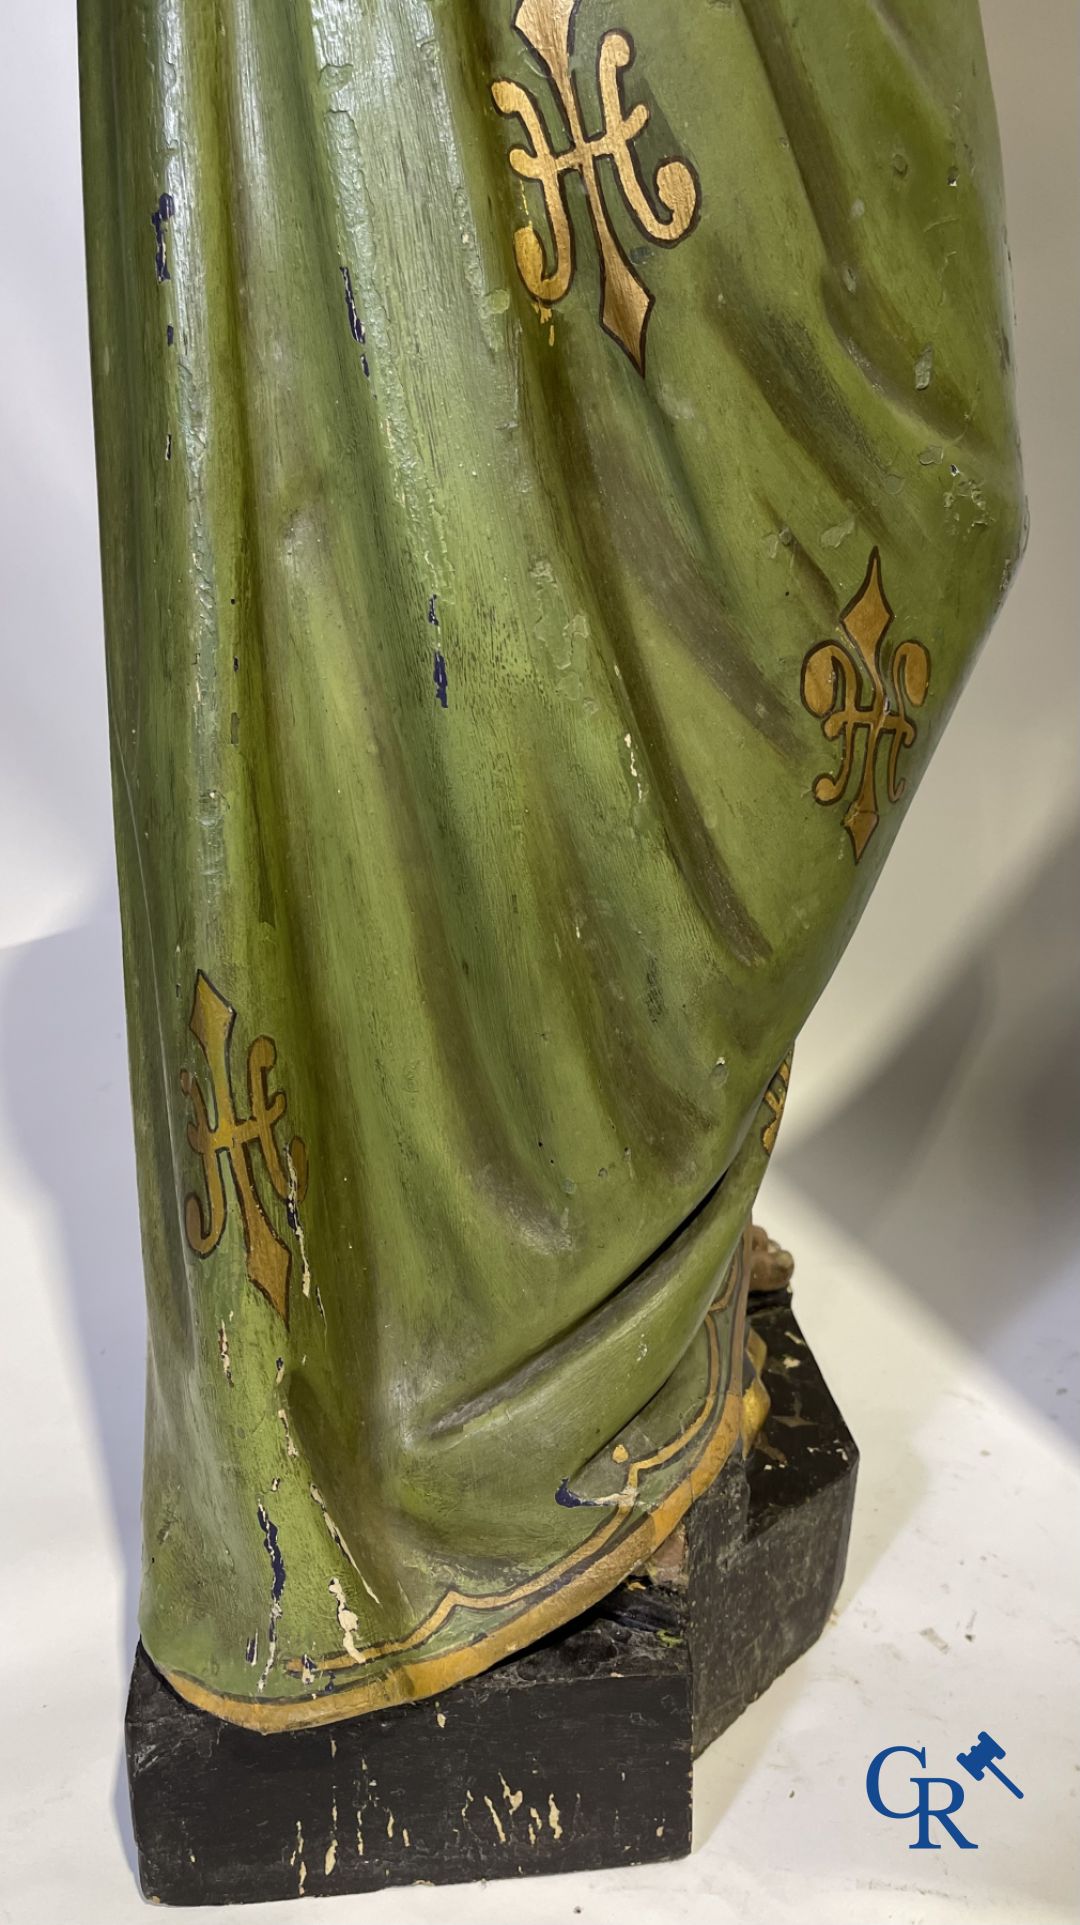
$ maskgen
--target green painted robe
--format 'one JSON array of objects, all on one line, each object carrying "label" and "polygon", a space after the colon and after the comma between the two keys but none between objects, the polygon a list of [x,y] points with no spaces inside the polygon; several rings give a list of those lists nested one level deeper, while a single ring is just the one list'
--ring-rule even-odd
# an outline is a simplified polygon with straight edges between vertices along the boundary
[{"label": "green painted robe", "polygon": [[1022,546],[997,137],[975,0],[273,0],[80,0],[88,256],[116,817],[149,1326],[142,1633],[149,1654],[191,1700],[267,1731],[438,1691],[575,1614],[649,1554],[736,1446],[743,1376],[744,1232],[782,1108],[791,1043],[844,948]]}]

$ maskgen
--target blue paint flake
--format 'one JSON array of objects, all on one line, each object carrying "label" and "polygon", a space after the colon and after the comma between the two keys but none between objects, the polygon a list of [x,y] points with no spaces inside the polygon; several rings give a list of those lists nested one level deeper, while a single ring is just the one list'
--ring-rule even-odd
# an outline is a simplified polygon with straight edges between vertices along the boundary
[{"label": "blue paint flake", "polygon": [[167,345],[171,347],[174,343],[175,339],[175,330],[171,322],[166,329],[166,337]]},{"label": "blue paint flake", "polygon": [[447,680],[447,668],[445,659],[439,650],[435,650],[433,678],[437,699],[444,710],[448,707]]},{"label": "blue paint flake", "polygon": [[282,1554],[279,1547],[277,1527],[270,1518],[264,1507],[260,1504],[257,1509],[257,1513],[272,1571],[272,1582],[271,1597],[273,1604],[280,1600],[284,1588],[286,1575]]},{"label": "blue paint flake", "polygon": [[580,1507],[593,1507],[593,1500],[578,1495],[571,1490],[568,1479],[564,1479],[555,1493],[555,1501],[562,1506],[567,1508]]},{"label": "blue paint flake", "polygon": [[[366,333],[355,302],[350,270],[347,265],[341,264],[340,269],[344,285],[350,329],[354,341],[362,347],[366,341]],[[366,354],[361,354],[361,364],[365,377],[370,378],[370,368]]]},{"label": "blue paint flake", "polygon": [[157,239],[155,262],[158,281],[163,283],[171,278],[167,258],[165,226],[175,215],[175,205],[172,195],[163,192],[159,199],[158,206],[151,219]]},{"label": "blue paint flake", "polygon": [[[343,279],[350,329],[354,341],[362,347],[366,341],[366,335],[363,323],[356,306],[349,267],[342,263],[340,270]],[[361,353],[361,364],[365,377],[370,379],[370,367],[366,353]]]},{"label": "blue paint flake", "polygon": [[342,263],[340,270],[344,283],[348,315],[353,339],[359,344],[363,344],[366,338],[364,328],[356,307],[349,267]]}]

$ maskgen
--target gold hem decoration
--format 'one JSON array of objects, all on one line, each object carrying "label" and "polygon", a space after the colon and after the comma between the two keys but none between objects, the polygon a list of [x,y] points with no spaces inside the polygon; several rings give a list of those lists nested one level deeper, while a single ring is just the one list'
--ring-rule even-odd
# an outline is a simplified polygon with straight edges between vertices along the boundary
[{"label": "gold hem decoration", "polygon": [[[739,1361],[714,1429],[696,1463],[658,1505],[601,1556],[595,1554],[623,1523],[625,1506],[608,1519],[581,1547],[522,1587],[481,1599],[450,1591],[419,1628],[397,1646],[374,1647],[366,1657],[369,1662],[432,1637],[453,1609],[503,1609],[518,1597],[558,1586],[496,1629],[450,1652],[414,1660],[370,1681],[359,1681],[303,1699],[261,1703],[217,1692],[177,1671],[162,1670],[167,1682],[185,1701],[226,1721],[265,1734],[331,1724],[366,1711],[434,1695],[481,1672],[578,1616],[644,1563],[677,1526],[694,1500],[710,1486],[736,1447],[760,1428],[759,1380],[741,1390],[748,1271],[739,1248],[732,1269],[740,1283],[731,1355]],[[706,1423],[718,1386],[719,1342],[712,1314],[731,1294],[727,1292],[711,1310],[707,1325],[710,1341],[709,1383],[703,1407],[680,1437],[649,1458],[627,1468],[627,1479],[684,1448]],[[584,1568],[561,1584],[561,1574],[588,1555]],[[323,1661],[320,1670],[332,1668],[331,1661]]]},{"label": "gold hem decoration", "polygon": [[[590,1554],[594,1558],[604,1544],[616,1536],[627,1514],[632,1510],[643,1473],[659,1468],[683,1452],[714,1415],[721,1371],[719,1339],[714,1315],[728,1306],[746,1268],[746,1239],[745,1234],[729,1267],[721,1295],[711,1303],[705,1327],[708,1347],[708,1370],[706,1388],[700,1409],[682,1432],[648,1456],[630,1462],[625,1454],[620,1461],[625,1463],[622,1488],[603,1500],[612,1507],[608,1516],[585,1540],[552,1565],[515,1586],[494,1593],[468,1594],[451,1586],[428,1615],[403,1638],[378,1642],[359,1649],[307,1661],[315,1672],[354,1671],[365,1665],[415,1649],[431,1641],[457,1609],[479,1612],[503,1610],[557,1584]],[[284,1667],[294,1675],[302,1675],[304,1661],[293,1659]]]},{"label": "gold hem decoration", "polygon": [[771,1400],[763,1382],[762,1373],[767,1357],[767,1348],[763,1339],[757,1331],[750,1329],[746,1341],[746,1352],[752,1367],[753,1374],[743,1393],[742,1404],[741,1441],[744,1458],[748,1457],[771,1409]]}]

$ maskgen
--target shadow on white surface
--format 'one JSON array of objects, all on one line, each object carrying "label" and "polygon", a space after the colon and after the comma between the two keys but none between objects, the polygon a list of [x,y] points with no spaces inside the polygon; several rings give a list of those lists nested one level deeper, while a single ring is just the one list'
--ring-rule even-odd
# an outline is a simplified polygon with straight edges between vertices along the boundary
[{"label": "shadow on white surface", "polygon": [[[0,1011],[0,1107],[31,1179],[51,1206],[65,1297],[66,1325],[80,1375],[86,1385],[123,1579],[121,1622],[116,1625],[121,1676],[126,1675],[135,1649],[140,1561],[140,1510],[145,1368],[145,1317],[128,1078],[119,923],[105,911],[85,925],[29,943],[18,954]],[[114,1786],[114,1814],[127,1859],[134,1871],[135,1861],[122,1746]]]},{"label": "shadow on white surface", "polygon": [[[1080,828],[1073,828],[944,989],[936,1005],[847,1104],[810,1137],[785,1151],[781,1132],[776,1169],[930,1309],[1045,1417],[1078,1442],[1077,1351],[1074,1299],[1080,1231],[1080,1187],[1076,1180],[1080,1124],[1080,1086],[1076,1074],[1080,1028],[1080,980],[1076,967],[1076,879],[1080,872]],[[897,941],[897,967],[903,967],[902,940]]]}]

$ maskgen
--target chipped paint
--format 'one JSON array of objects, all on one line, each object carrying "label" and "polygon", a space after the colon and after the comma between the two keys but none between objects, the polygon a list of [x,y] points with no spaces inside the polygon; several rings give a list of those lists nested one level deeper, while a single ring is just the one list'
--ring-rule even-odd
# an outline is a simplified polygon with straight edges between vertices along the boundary
[{"label": "chipped paint", "polygon": [[500,1771],[499,1776],[504,1798],[512,1815],[516,1812],[523,1802],[524,1795],[522,1791],[513,1792],[509,1786],[503,1774]]},{"label": "chipped paint", "polygon": [[495,1807],[490,1797],[485,1794],[484,1801],[490,1815],[500,1843],[506,1844],[506,1833]]},{"label": "chipped paint", "polygon": [[361,348],[361,365],[365,378],[370,378],[370,366],[364,347],[366,340],[366,332],[355,302],[350,271],[347,265],[342,264],[340,270],[344,283],[350,331],[354,340]]},{"label": "chipped paint", "polygon": [[348,1656],[356,1663],[362,1663],[361,1654],[355,1642],[354,1634],[358,1628],[358,1615],[350,1609],[339,1578],[335,1577],[329,1581],[328,1589],[336,1603],[338,1624],[342,1634],[343,1647]]},{"label": "chipped paint", "polygon": [[433,656],[433,680],[436,692],[436,698],[441,707],[446,710],[448,706],[448,692],[447,669],[446,661],[441,651],[436,649]]},{"label": "chipped paint", "polygon": [[[556,1491],[555,1496],[556,1503],[565,1508],[584,1507],[601,1507],[630,1508],[633,1502],[633,1495],[626,1490],[605,1494],[594,1498],[580,1495],[571,1489],[568,1479],[564,1479]],[[607,1174],[601,1170],[600,1175]]]},{"label": "chipped paint", "polygon": [[223,1320],[218,1326],[218,1343],[219,1355],[224,1375],[229,1388],[233,1387],[230,1352],[227,1331]]},{"label": "chipped paint", "polygon": [[307,1872],[306,1863],[304,1859],[304,1839],[301,1822],[298,1818],[296,1822],[296,1832],[297,1842],[289,1860],[290,1866],[298,1867],[298,1885],[297,1896],[303,1896],[305,1891]]},{"label": "chipped paint", "polygon": [[286,1580],[285,1566],[278,1540],[278,1530],[261,1503],[257,1508],[257,1515],[265,1546],[271,1565],[272,1579],[266,1663],[257,1683],[258,1692],[263,1692],[275,1660],[277,1647],[277,1625],[282,1612],[281,1599]]},{"label": "chipped paint", "polygon": [[644,803],[645,794],[635,756],[633,741],[631,733],[626,731],[623,739],[629,753],[629,761],[631,773],[636,785],[639,803]]},{"label": "chipped paint", "polygon": [[312,1277],[307,1255],[303,1226],[299,1213],[298,1203],[302,1188],[294,1162],[291,1143],[284,1152],[288,1178],[288,1195],[286,1201],[286,1214],[291,1229],[296,1239],[301,1261],[303,1296],[310,1297]]},{"label": "chipped paint", "polygon": [[548,1823],[555,1839],[560,1839],[563,1833],[560,1810],[555,1801],[553,1794],[549,1794],[548,1809]]},{"label": "chipped paint", "polygon": [[293,1459],[298,1458],[300,1454],[292,1436],[288,1415],[284,1407],[279,1407],[277,1411],[277,1417],[284,1430],[286,1441],[286,1454],[288,1458]]},{"label": "chipped paint", "polygon": [[[331,1835],[324,1859],[324,1876],[329,1877],[335,1869],[338,1852],[338,1806],[335,1792],[332,1799],[331,1812]],[[331,1757],[335,1755],[336,1747],[332,1747]]]},{"label": "chipped paint", "polygon": [[585,1507],[591,1505],[592,1500],[588,1498],[579,1496],[570,1489],[569,1479],[563,1479],[555,1493],[555,1502],[564,1508]]},{"label": "chipped paint", "polygon": [[165,229],[167,224],[175,215],[175,203],[173,197],[165,191],[160,195],[157,208],[150,218],[156,234],[155,267],[159,284],[171,279],[168,263],[167,240]]},{"label": "chipped paint", "polygon": [[347,264],[342,264],[339,269],[343,280],[350,330],[354,341],[361,346],[365,343],[366,336],[364,327],[356,306],[350,270]]},{"label": "chipped paint", "polygon": [[333,1541],[346,1557],[359,1577],[368,1596],[378,1605],[381,1601],[377,1594],[367,1580],[356,1561],[339,1528],[330,1514],[321,1493],[313,1482],[308,1489],[313,1500],[320,1508],[326,1528]]}]

